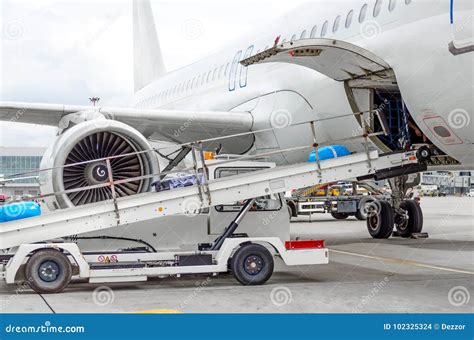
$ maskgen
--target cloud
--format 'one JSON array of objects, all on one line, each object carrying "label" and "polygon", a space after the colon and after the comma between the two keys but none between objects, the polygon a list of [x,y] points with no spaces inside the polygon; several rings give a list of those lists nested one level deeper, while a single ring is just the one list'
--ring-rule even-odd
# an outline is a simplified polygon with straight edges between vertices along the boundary
[{"label": "cloud", "polygon": [[[83,105],[89,105],[88,97],[100,96],[102,106],[131,106],[133,93],[133,67],[131,1],[113,1],[109,0],[93,1],[18,1],[8,0],[1,3],[2,30],[0,72],[0,100]],[[258,3],[249,2],[244,5],[240,2],[227,3],[217,2],[204,3],[188,2],[152,2],[155,19],[166,66],[170,71],[189,64],[218,50],[243,33],[261,25],[263,18],[274,18],[295,5],[276,5],[270,2]],[[54,139],[55,129],[7,122],[0,123],[0,146],[46,146]],[[183,25],[191,20],[200,22],[200,34],[192,40],[183,33]]]}]

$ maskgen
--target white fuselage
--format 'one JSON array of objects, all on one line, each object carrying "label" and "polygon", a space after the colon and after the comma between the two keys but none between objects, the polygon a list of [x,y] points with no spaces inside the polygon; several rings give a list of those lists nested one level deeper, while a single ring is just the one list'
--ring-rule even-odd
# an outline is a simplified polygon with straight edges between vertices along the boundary
[{"label": "white fuselage", "polygon": [[[399,90],[416,124],[435,146],[468,168],[474,164],[472,151],[473,129],[470,120],[474,111],[473,96],[473,80],[474,56],[472,52],[454,55],[449,51],[448,46],[453,40],[449,1],[396,1],[396,7],[389,11],[389,1],[382,1],[379,14],[374,18],[374,1],[363,1],[312,3],[301,7],[268,25],[265,30],[248,35],[216,54],[193,64],[167,74],[136,93],[135,105],[139,108],[193,109],[226,111],[230,110],[247,111],[252,113],[254,120],[253,130],[271,127],[272,112],[280,110],[290,113],[292,123],[336,116],[352,112],[343,82],[338,82],[310,69],[293,64],[271,63],[250,66],[245,68],[239,64],[233,68],[233,61],[242,59],[273,46],[276,36],[281,36],[280,42],[291,39],[320,38],[324,22],[328,21],[327,34],[323,37],[346,41],[370,51],[390,65],[395,73]],[[290,132],[277,131],[257,136],[253,147],[256,151],[284,148],[311,143],[311,130],[307,126],[291,127]],[[334,140],[352,136],[360,126],[355,117],[324,121],[316,127],[319,141]],[[472,0],[457,0],[453,14],[472,16]],[[302,161],[305,154],[286,155],[276,161],[285,162]],[[359,22],[360,10],[367,3],[365,21]],[[352,143],[347,146],[353,151],[360,151],[362,143]],[[449,131],[449,136],[436,134],[440,125]],[[346,17],[353,9],[352,22],[346,28]],[[333,31],[335,19],[340,15],[339,29]],[[248,145],[242,145],[242,153],[248,151]]]}]

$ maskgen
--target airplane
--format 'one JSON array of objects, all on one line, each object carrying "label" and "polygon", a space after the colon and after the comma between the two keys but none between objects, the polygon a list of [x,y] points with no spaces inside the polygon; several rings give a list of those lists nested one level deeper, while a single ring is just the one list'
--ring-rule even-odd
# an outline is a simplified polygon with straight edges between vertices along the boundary
[{"label": "airplane", "polygon": [[[429,169],[474,169],[472,115],[474,111],[473,91],[474,47],[473,2],[469,0],[370,0],[315,2],[298,7],[281,18],[273,20],[260,31],[247,34],[215,54],[172,72],[166,72],[150,1],[133,0],[134,72],[135,95],[133,108],[96,107],[12,102],[0,102],[0,120],[56,126],[60,129],[57,139],[46,152],[40,168],[53,170],[40,173],[41,192],[51,193],[102,183],[108,180],[104,162],[61,168],[66,165],[103,157],[150,149],[150,141],[155,140],[176,144],[271,128],[275,130],[240,136],[205,145],[206,149],[218,148],[222,154],[253,154],[313,144],[313,137],[310,127],[298,124],[314,120],[317,143],[347,139],[361,132],[367,122],[372,130],[385,129],[388,134],[371,137],[369,148],[385,153],[426,146],[429,151]],[[127,157],[127,162],[113,164],[113,171],[122,179],[157,173],[160,165],[153,154],[144,153]],[[103,191],[92,194],[83,191],[70,194],[61,193],[46,199],[49,209],[59,209],[104,200],[107,196]],[[272,156],[271,160],[280,165],[307,161],[308,153],[302,151]],[[124,196],[149,190],[151,180],[145,179],[119,187],[118,194]],[[365,144],[361,141],[338,142],[353,152],[364,152]],[[403,195],[406,179],[391,182]]]}]

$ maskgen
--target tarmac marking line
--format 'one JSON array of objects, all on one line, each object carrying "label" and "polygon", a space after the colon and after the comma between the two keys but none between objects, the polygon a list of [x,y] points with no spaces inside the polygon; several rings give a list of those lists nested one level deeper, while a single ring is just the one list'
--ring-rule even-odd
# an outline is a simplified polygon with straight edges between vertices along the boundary
[{"label": "tarmac marking line", "polygon": [[426,264],[410,260],[405,260],[401,259],[378,256],[356,253],[345,251],[329,249],[331,253],[332,252],[348,255],[383,261],[387,262],[391,262],[399,264],[410,265],[423,268],[434,269],[438,270],[458,273],[465,274],[474,275],[474,272],[455,268],[444,267]]}]

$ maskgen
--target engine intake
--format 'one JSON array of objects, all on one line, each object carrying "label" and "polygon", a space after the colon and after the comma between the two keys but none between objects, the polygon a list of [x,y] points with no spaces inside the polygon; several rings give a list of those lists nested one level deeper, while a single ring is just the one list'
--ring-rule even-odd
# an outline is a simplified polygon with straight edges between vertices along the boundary
[{"label": "engine intake", "polygon": [[[56,209],[65,208],[103,201],[112,198],[111,187],[104,187],[77,191],[69,193],[62,193],[69,190],[88,187],[99,184],[107,183],[109,180],[106,161],[98,159],[116,156],[126,155],[122,157],[111,158],[110,163],[114,180],[124,180],[159,173],[158,160],[153,152],[134,153],[151,149],[150,145],[144,136],[130,126],[120,122],[102,119],[102,120],[85,121],[66,130],[45,153],[40,166],[40,170],[53,169],[40,172],[40,180],[41,192],[45,194],[54,192],[58,194],[46,198],[45,201],[50,209]],[[149,177],[115,185],[115,190],[118,197],[128,196],[148,191],[155,177]]]}]

